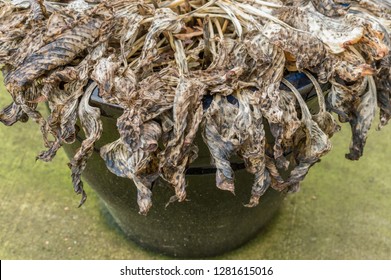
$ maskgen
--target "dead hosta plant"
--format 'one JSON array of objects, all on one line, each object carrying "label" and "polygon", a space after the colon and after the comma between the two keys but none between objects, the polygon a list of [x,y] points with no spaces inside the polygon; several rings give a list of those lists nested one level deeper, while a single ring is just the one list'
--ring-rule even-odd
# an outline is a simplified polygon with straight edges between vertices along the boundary
[{"label": "dead hosta plant", "polygon": [[[186,170],[197,156],[196,135],[200,131],[216,168],[216,186],[221,189],[235,193],[235,179],[230,157],[238,155],[255,179],[246,206],[254,207],[269,187],[282,191],[296,191],[312,165],[331,149],[330,138],[339,128],[330,112],[336,113],[342,122],[349,122],[352,129],[352,140],[347,158],[357,161],[362,155],[367,135],[375,117],[376,107],[380,109],[380,127],[386,125],[391,116],[391,59],[390,55],[391,5],[390,0],[270,0],[178,0],[170,1],[148,0],[78,1],[2,0],[0,4],[0,59],[5,85],[14,101],[0,112],[0,120],[7,125],[31,119],[39,124],[46,149],[36,157],[49,162],[61,146],[75,141],[78,121],[85,134],[85,139],[69,164],[75,192],[82,195],[80,206],[86,198],[81,177],[96,142],[102,134],[101,111],[88,103],[95,86],[105,102],[121,106],[123,113],[116,122],[120,138],[100,149],[100,154],[110,171],[119,176],[132,179],[138,191],[137,199],[141,214],[146,214],[152,205],[152,183],[160,177],[173,187],[173,195],[169,202],[186,200]],[[319,110],[314,115],[309,109],[304,97],[286,77],[291,72],[303,72],[312,82]],[[36,107],[39,102],[47,102],[51,114],[45,119]],[[288,169],[287,178],[280,174]],[[270,130],[271,140],[265,137]]]}]

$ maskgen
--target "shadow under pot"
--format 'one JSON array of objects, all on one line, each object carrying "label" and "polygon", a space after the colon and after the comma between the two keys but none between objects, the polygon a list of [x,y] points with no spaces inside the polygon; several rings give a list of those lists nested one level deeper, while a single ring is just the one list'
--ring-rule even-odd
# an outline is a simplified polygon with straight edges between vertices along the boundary
[{"label": "shadow under pot", "polygon": [[[172,203],[166,208],[167,203],[175,192],[164,180],[159,179],[154,183],[152,200],[153,205],[146,216],[138,214],[139,210],[137,202],[137,189],[131,180],[116,176],[108,170],[104,161],[99,154],[99,150],[103,145],[116,141],[119,137],[116,125],[117,118],[122,115],[122,108],[106,103],[98,96],[99,91],[97,87],[90,99],[91,106],[100,108],[103,131],[101,138],[96,144],[93,154],[89,160],[83,175],[84,179],[96,192],[102,201],[109,218],[115,222],[127,237],[144,248],[171,256],[186,258],[197,258],[218,255],[236,248],[253,238],[266,223],[271,219],[278,209],[285,195],[270,188],[266,192],[261,198],[258,206],[252,208],[244,207],[250,197],[254,176],[246,171],[242,162],[233,162],[232,166],[235,171],[235,195],[229,192],[220,190],[216,186],[215,168],[210,164],[210,153],[200,134],[196,136],[195,143],[199,149],[198,158],[191,164],[186,173],[187,191],[186,201]],[[81,130],[74,144],[63,147],[70,158],[74,155],[84,137]],[[310,94],[312,86],[307,83],[299,88],[302,94]],[[208,106],[208,100],[204,100],[204,106]]]}]

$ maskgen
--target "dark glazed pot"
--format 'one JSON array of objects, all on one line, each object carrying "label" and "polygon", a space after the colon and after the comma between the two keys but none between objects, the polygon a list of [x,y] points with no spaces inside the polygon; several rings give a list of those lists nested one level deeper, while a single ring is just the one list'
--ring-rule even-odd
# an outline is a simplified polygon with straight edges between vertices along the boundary
[{"label": "dark glazed pot", "polygon": [[[199,156],[187,171],[187,201],[179,203],[175,202],[166,207],[167,202],[174,192],[163,180],[159,180],[153,187],[152,207],[147,216],[140,215],[136,199],[136,188],[131,180],[118,177],[109,171],[99,153],[100,147],[119,138],[116,126],[116,120],[123,113],[120,108],[102,102],[95,91],[91,99],[91,105],[100,108],[102,113],[103,133],[101,138],[96,145],[95,151],[89,161],[83,174],[84,178],[97,193],[106,207],[109,213],[127,237],[143,247],[171,256],[190,258],[204,257],[216,255],[235,249],[255,236],[264,225],[274,216],[285,195],[269,188],[265,194],[261,197],[259,205],[253,208],[243,207],[249,200],[254,177],[245,170],[243,164],[239,163],[233,164],[235,175],[236,195],[226,191],[219,190],[215,183],[215,170],[210,164],[210,156],[208,148],[203,142],[201,136],[195,139],[199,149]],[[80,145],[83,135],[79,134],[75,144],[63,146],[68,155],[72,156]]]}]

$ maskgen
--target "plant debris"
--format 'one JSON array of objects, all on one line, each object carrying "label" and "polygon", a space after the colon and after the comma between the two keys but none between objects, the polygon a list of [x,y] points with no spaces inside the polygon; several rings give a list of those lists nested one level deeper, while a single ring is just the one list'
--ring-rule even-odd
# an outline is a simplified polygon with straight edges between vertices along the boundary
[{"label": "plant debris", "polygon": [[[14,101],[0,112],[0,121],[7,125],[31,119],[39,124],[46,149],[36,157],[49,162],[61,146],[75,141],[79,123],[86,137],[69,164],[75,192],[82,195],[81,206],[86,198],[81,177],[96,142],[102,134],[101,111],[90,105],[89,100],[94,87],[98,87],[100,96],[105,102],[120,106],[124,111],[117,121],[120,138],[102,147],[99,151],[109,170],[118,176],[132,179],[138,191],[137,200],[141,214],[146,214],[152,205],[152,184],[159,176],[173,187],[173,195],[169,202],[186,200],[186,170],[197,156],[198,149],[194,140],[200,130],[211,155],[212,163],[216,168],[216,187],[235,193],[235,180],[230,158],[235,155],[243,159],[247,171],[255,176],[247,207],[255,207],[269,186],[280,191],[296,191],[312,165],[331,149],[330,137],[340,129],[331,113],[337,114],[340,121],[351,124],[352,139],[347,159],[356,160],[362,156],[368,132],[375,117],[376,107],[380,109],[380,129],[391,119],[391,32],[391,2],[376,0],[209,0],[139,0],[85,1],[0,0],[0,59],[5,85]],[[319,109],[314,113],[309,108],[295,81],[286,77],[300,72],[310,81]],[[47,102],[51,114],[45,119],[36,107],[39,102]],[[289,172],[287,177],[282,176],[282,172]],[[266,138],[270,130],[271,140]]]}]

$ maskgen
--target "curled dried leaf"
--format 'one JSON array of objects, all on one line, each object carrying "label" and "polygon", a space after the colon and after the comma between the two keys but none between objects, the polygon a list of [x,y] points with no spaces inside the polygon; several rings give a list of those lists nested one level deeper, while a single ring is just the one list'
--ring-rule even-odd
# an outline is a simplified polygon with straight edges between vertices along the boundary
[{"label": "curled dried leaf", "polygon": [[96,85],[90,85],[87,89],[85,94],[82,98],[78,109],[78,113],[83,130],[84,130],[85,138],[82,143],[81,146],[73,157],[69,164],[72,173],[71,177],[75,192],[82,195],[79,207],[84,203],[87,197],[85,192],[83,188],[83,183],[81,180],[81,175],[85,168],[87,163],[88,158],[92,155],[95,142],[99,139],[102,133],[102,123],[100,119],[100,109],[93,107],[89,105],[89,100],[95,86]]},{"label": "curled dried leaf", "polygon": [[161,134],[161,129],[160,125],[153,121],[151,121],[144,124],[142,130],[144,132],[142,140],[143,146],[135,152],[130,151],[126,145],[119,139],[112,143],[103,146],[100,150],[100,155],[105,161],[106,165],[110,171],[118,176],[132,179],[137,188],[137,200],[139,207],[139,213],[145,215],[152,205],[152,193],[150,189],[153,183],[159,175],[158,172],[158,160],[156,156],[157,142]]}]

